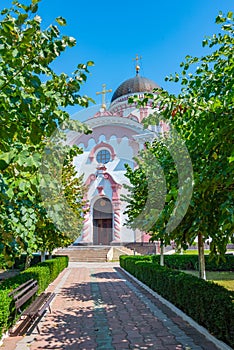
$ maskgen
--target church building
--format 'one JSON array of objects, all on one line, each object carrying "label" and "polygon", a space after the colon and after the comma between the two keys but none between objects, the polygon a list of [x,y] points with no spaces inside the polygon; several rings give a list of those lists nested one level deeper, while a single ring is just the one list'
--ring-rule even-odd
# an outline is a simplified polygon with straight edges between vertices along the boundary
[{"label": "church building", "polygon": [[[133,159],[144,146],[146,141],[152,140],[153,134],[151,130],[143,128],[142,121],[150,112],[150,104],[143,108],[138,109],[135,104],[130,105],[128,102],[129,96],[136,95],[141,98],[147,92],[152,92],[153,89],[160,87],[150,79],[140,76],[139,71],[140,67],[136,64],[136,75],[132,78],[128,79],[120,84],[114,92],[112,96],[110,105],[108,109],[105,104],[105,94],[113,90],[107,90],[104,83],[102,91],[97,93],[102,95],[102,105],[100,110],[95,114],[89,117],[85,123],[92,129],[92,133],[88,135],[82,135],[76,136],[71,140],[71,144],[75,144],[83,149],[83,153],[74,159],[78,175],[84,174],[84,181],[87,188],[87,207],[88,211],[85,215],[83,231],[76,243],[84,245],[119,245],[131,242],[148,242],[149,236],[143,232],[125,227],[126,217],[124,213],[127,203],[120,197],[128,192],[123,185],[129,183],[128,179],[124,175],[126,171],[125,164],[127,164],[133,169],[136,165]],[[156,132],[161,132],[168,127],[164,124],[158,126]]]}]

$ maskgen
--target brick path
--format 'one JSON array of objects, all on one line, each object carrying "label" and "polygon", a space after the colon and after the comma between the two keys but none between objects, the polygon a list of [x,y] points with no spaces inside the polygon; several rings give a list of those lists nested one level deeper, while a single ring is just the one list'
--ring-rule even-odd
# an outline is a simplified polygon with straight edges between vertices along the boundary
[{"label": "brick path", "polygon": [[56,350],[69,349],[96,349],[114,350],[127,349],[180,350],[207,350],[228,349],[228,347],[218,347],[161,302],[127,275],[115,264],[91,264],[73,263],[49,286],[48,290],[53,291],[57,294],[51,306],[53,313],[47,313],[40,324],[41,335],[34,330],[32,334],[24,337],[10,338],[5,339],[3,346],[6,350],[29,350],[51,349]]}]

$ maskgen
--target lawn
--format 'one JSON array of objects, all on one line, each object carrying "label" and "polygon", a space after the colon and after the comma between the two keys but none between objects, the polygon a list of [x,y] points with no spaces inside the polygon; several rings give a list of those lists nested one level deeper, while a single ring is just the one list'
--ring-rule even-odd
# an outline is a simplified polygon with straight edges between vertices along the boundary
[{"label": "lawn", "polygon": [[[188,255],[198,255],[198,249],[187,249],[189,250],[185,250],[181,253],[183,254]],[[234,250],[228,249],[227,252],[229,255],[230,253],[234,254]],[[210,252],[210,250],[204,250],[204,254],[208,255]],[[175,253],[178,254],[182,254],[180,253]]]},{"label": "lawn", "polygon": [[[214,282],[224,287],[229,290],[234,291],[234,272],[230,272],[224,271],[220,272],[214,271],[206,271],[206,279]],[[197,271],[188,271],[188,270],[183,272],[188,273],[198,277],[199,272]]]},{"label": "lawn", "polygon": [[[198,255],[198,250],[196,249],[191,249],[187,250],[183,250],[183,252],[181,253],[177,253],[175,254],[188,255]],[[206,250],[205,249],[204,254],[207,254],[207,256],[210,252],[210,250]]]}]

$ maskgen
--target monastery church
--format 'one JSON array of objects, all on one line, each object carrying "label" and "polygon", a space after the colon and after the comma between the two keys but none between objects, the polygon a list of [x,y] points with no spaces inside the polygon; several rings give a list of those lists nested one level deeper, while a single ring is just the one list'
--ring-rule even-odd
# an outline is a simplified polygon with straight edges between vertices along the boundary
[{"label": "monastery church", "polygon": [[127,203],[122,200],[120,196],[128,193],[123,184],[130,184],[125,175],[126,170],[124,165],[127,164],[133,169],[135,165],[133,158],[143,148],[146,141],[152,140],[156,133],[166,131],[167,125],[162,123],[153,132],[148,129],[143,129],[142,121],[150,112],[150,105],[139,109],[134,105],[128,103],[129,96],[136,95],[141,98],[147,92],[152,92],[153,89],[160,87],[150,79],[140,76],[139,71],[140,68],[137,61],[135,77],[128,79],[119,85],[112,95],[110,106],[107,110],[105,103],[105,94],[113,91],[107,90],[104,83],[103,90],[97,93],[102,95],[102,105],[100,110],[95,114],[89,117],[85,122],[92,130],[92,134],[75,136],[70,140],[70,144],[75,144],[83,149],[83,153],[74,159],[78,175],[84,174],[84,181],[87,188],[87,212],[85,216],[83,231],[81,235],[74,244],[83,245],[119,245],[132,242],[148,242],[150,236],[142,232],[128,228],[123,224],[127,221],[124,213]]}]

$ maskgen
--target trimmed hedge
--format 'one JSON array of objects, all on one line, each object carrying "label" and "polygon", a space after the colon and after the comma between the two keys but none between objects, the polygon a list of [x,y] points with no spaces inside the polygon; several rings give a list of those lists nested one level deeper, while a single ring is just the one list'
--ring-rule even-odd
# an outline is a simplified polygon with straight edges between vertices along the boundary
[{"label": "trimmed hedge", "polygon": [[18,275],[7,279],[3,281],[0,285],[0,338],[4,332],[11,327],[15,320],[14,303],[12,302],[12,298],[8,296],[11,291],[16,288],[21,284],[31,279],[37,279],[39,288],[37,293],[38,295],[45,290],[52,281],[58,276],[61,271],[68,266],[68,256],[58,256],[50,260],[48,260],[35,266],[33,266],[23,271]]},{"label": "trimmed hedge", "polygon": [[[164,262],[165,266],[175,269],[184,270],[199,270],[199,266],[198,257],[197,255],[180,255],[175,254],[171,255],[165,255],[164,258]],[[216,259],[210,260],[210,256],[206,255],[205,256],[206,271],[234,271],[234,255],[225,255],[225,261],[221,260],[220,260],[218,264],[215,260]],[[152,257],[151,255],[152,262],[158,263],[159,265],[160,261],[160,256],[158,255],[153,255]]]},{"label": "trimmed hedge", "polygon": [[234,293],[212,282],[206,281],[194,276],[186,274],[186,273],[166,267],[162,267],[158,264],[150,262],[150,260],[145,260],[124,256],[120,256],[120,265],[130,273],[147,285],[152,289],[171,302],[201,325],[205,327],[211,333],[219,339],[234,347]]},{"label": "trimmed hedge", "polygon": [[[22,254],[21,256],[15,259],[14,266],[12,266],[16,269],[24,269],[25,264],[26,260],[26,254]],[[30,266],[34,266],[39,264],[41,260],[41,255],[39,254],[34,254],[31,260],[30,265]],[[51,259],[49,260],[49,255],[46,255],[45,257],[46,259],[46,263],[47,261],[51,261]],[[60,255],[53,255],[52,258],[60,257]]]},{"label": "trimmed hedge", "polygon": [[66,256],[60,256],[62,257],[57,257],[53,259],[49,260],[47,260],[44,262],[38,264],[37,266],[40,267],[44,267],[44,266],[49,268],[50,272],[49,277],[50,275],[50,280],[48,284],[52,282],[59,274],[62,270],[68,266],[68,257]]},{"label": "trimmed hedge", "polygon": [[10,290],[0,290],[0,301],[1,299],[0,308],[0,340],[3,332],[7,330],[10,326],[10,322],[9,318],[10,314],[11,304],[12,300],[8,297],[8,292],[9,294]]}]

